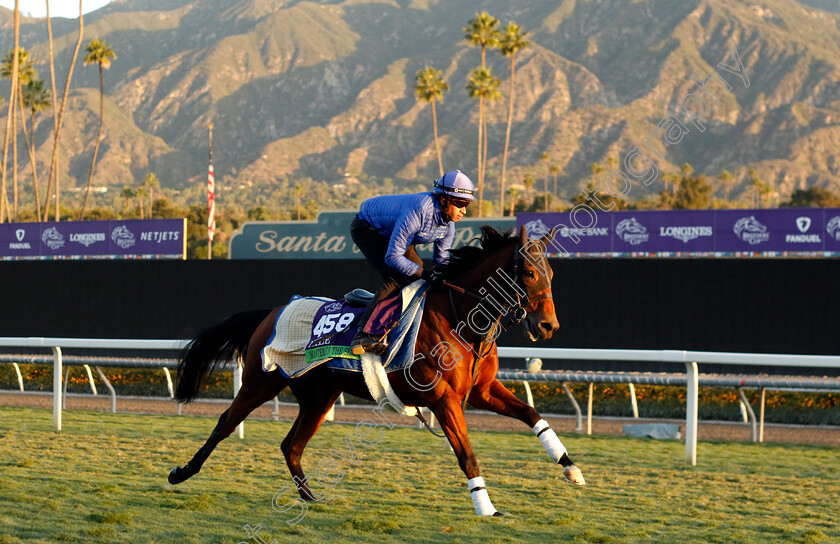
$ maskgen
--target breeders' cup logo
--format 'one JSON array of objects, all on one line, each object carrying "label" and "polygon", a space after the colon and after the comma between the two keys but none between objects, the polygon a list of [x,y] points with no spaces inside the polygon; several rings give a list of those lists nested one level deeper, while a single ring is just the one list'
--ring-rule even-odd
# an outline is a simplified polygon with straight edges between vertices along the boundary
[{"label": "breeders' cup logo", "polygon": [[649,240],[650,235],[645,227],[636,220],[635,217],[634,217],[620,221],[616,227],[616,234],[624,241],[632,245],[638,245]]},{"label": "breeders' cup logo", "polygon": [[324,312],[327,313],[331,313],[336,312],[342,308],[343,304],[341,301],[337,301],[329,304],[324,307]]},{"label": "breeders' cup logo", "polygon": [[840,216],[834,216],[827,224],[826,229],[830,236],[836,240],[836,241],[840,241]]},{"label": "breeders' cup logo", "polygon": [[134,235],[129,231],[125,225],[116,228],[112,231],[111,238],[117,245],[123,249],[126,249],[135,245],[136,241]]},{"label": "breeders' cup logo", "polygon": [[762,242],[769,240],[770,234],[765,226],[756,220],[753,215],[748,217],[744,217],[737,221],[734,226],[734,233],[742,240],[752,245],[756,245]]},{"label": "breeders' cup logo", "polygon": [[48,246],[52,250],[56,250],[64,246],[65,243],[63,235],[59,233],[56,227],[51,227],[43,231],[41,238],[43,243]]},{"label": "breeders' cup logo", "polygon": [[526,232],[528,238],[534,239],[538,239],[549,233],[550,229],[543,223],[541,219],[535,219],[537,220],[530,221],[525,224]]}]

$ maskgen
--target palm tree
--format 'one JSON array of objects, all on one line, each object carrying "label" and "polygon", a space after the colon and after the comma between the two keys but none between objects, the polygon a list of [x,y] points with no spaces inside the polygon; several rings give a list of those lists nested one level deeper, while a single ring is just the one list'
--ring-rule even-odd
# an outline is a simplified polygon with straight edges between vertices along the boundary
[{"label": "palm tree", "polygon": [[544,181],[545,201],[545,207],[544,211],[547,212],[548,210],[548,180],[550,167],[549,166],[549,155],[547,152],[543,152],[539,158],[544,162],[546,168]]},{"label": "palm tree", "polygon": [[558,164],[553,164],[548,168],[553,175],[553,182],[554,180],[553,189],[553,194],[556,199],[558,197],[557,190],[557,178],[560,173],[562,173],[562,169]]},{"label": "palm tree", "polygon": [[[104,107],[104,94],[103,69],[109,68],[112,59],[117,59],[116,55],[108,44],[102,40],[96,38],[89,43],[86,49],[87,54],[84,60],[84,65],[97,63],[99,71],[100,95],[99,124],[98,133],[96,141],[90,170],[80,215],[80,220],[84,219],[86,203],[90,189],[92,178],[102,134]],[[142,217],[142,201],[141,203],[141,219]]]},{"label": "palm tree", "polygon": [[150,172],[145,177],[142,185],[148,189],[149,197],[149,217],[152,218],[153,213],[154,195],[154,191],[155,187],[160,188],[160,184],[158,179],[155,174]]},{"label": "palm tree", "polygon": [[[486,47],[496,48],[499,44],[500,32],[498,28],[499,20],[485,12],[475,14],[475,18],[468,21],[467,26],[463,27],[464,37],[471,45],[480,47],[481,53],[480,71],[485,69]],[[480,192],[483,184],[485,166],[482,154],[486,128],[484,108],[486,96],[476,96],[479,100],[478,158],[478,183]],[[481,208],[479,204],[479,216],[481,216]]]},{"label": "palm tree", "polygon": [[301,199],[306,193],[306,188],[300,184],[296,184],[294,187],[293,192],[296,198],[296,202],[297,220],[299,221],[301,218]]},{"label": "palm tree", "polygon": [[530,45],[529,41],[525,39],[528,33],[523,31],[520,25],[518,25],[511,21],[506,28],[500,40],[500,48],[503,55],[510,58],[510,64],[511,68],[509,86],[508,116],[500,182],[500,209],[504,210],[504,205],[506,164],[509,146],[510,135],[513,115],[514,95],[515,88],[514,83],[516,53]]},{"label": "palm tree", "polygon": [[[16,222],[18,215],[18,195],[17,124],[15,114],[16,108],[20,113],[25,139],[28,143],[23,111],[22,87],[38,76],[34,68],[28,52],[23,47],[13,48],[4,58],[0,70],[0,76],[6,79],[12,79],[13,70],[17,71],[15,95],[17,99],[16,103],[10,102],[9,114],[12,118],[12,145],[13,167],[13,217]],[[13,58],[17,50],[17,59]]]},{"label": "palm tree", "polygon": [[131,200],[135,197],[135,192],[129,187],[127,186],[123,188],[119,196],[124,200],[123,215],[127,212]]},{"label": "palm tree", "polygon": [[536,180],[534,176],[531,172],[526,172],[523,178],[523,185],[525,186],[526,192],[525,196],[527,201],[531,202],[530,193],[531,195],[531,190],[535,184]]},{"label": "palm tree", "polygon": [[[44,80],[31,80],[22,90],[22,97],[25,108],[29,110],[30,114],[30,118],[31,134],[27,144],[32,169],[36,216],[39,222],[41,221],[40,199],[37,175],[34,137],[35,117],[38,112],[42,111],[51,106],[52,102],[51,100],[50,91],[44,88]],[[24,125],[24,134],[26,137],[25,123],[21,123]]]},{"label": "palm tree", "polygon": [[[46,21],[48,37],[50,77],[51,79],[51,91],[53,97],[57,97],[55,71],[54,64],[53,41],[51,26],[51,20],[49,10],[49,0],[45,0],[46,6]],[[44,207],[44,220],[48,220],[48,208],[49,200],[52,188],[53,176],[53,172],[51,168],[47,186]],[[59,118],[58,111],[55,106],[55,101],[53,101],[52,108],[54,127],[54,134],[58,134],[59,130]],[[55,170],[56,185],[58,184],[60,177],[58,170]],[[80,37],[79,43],[82,41]]]},{"label": "palm tree", "polygon": [[418,98],[432,105],[433,125],[434,139],[439,166],[440,176],[444,175],[440,148],[438,138],[436,114],[435,102],[439,100],[442,104],[443,100],[442,93],[449,89],[448,84],[442,79],[442,72],[433,68],[428,66],[418,71],[415,80],[415,93]]},{"label": "palm tree", "polygon": [[515,209],[516,199],[519,194],[519,190],[515,187],[511,187],[508,191],[510,198],[511,203],[510,206],[510,216],[513,217],[515,213]]},{"label": "palm tree", "polygon": [[144,199],[146,195],[147,197],[148,192],[146,186],[139,186],[134,194],[134,195],[138,200],[140,211],[140,219],[144,219]]},{"label": "palm tree", "polygon": [[[69,94],[69,90],[76,61],[83,38],[83,31],[84,27],[83,23],[82,0],[79,0],[79,33],[72,58],[69,67],[63,95],[54,134],[54,142],[50,168],[49,179],[52,180],[55,173],[55,220],[59,221],[60,192],[59,177],[56,170],[58,155],[58,148],[59,144],[64,112]],[[46,197],[44,217],[46,221],[47,215],[46,211],[49,203],[49,189]],[[50,53],[51,61],[52,66],[52,53]]]},{"label": "palm tree", "polygon": [[15,0],[14,15],[13,23],[14,29],[14,40],[11,88],[4,138],[2,168],[0,188],[0,223],[4,222],[5,217],[3,213],[8,211],[8,205],[6,189],[8,138],[11,127],[15,117],[14,112],[16,94],[18,87],[18,73],[20,21],[20,17],[19,0]]},{"label": "palm tree", "polygon": [[[501,83],[500,79],[492,75],[490,68],[479,68],[474,70],[470,76],[467,87],[470,97],[479,99],[480,103],[479,125],[483,124],[485,103],[487,99],[495,99],[502,96],[498,88]],[[479,195],[478,199],[479,209],[479,217],[481,217],[481,204],[483,197],[483,172],[481,138],[481,127],[479,133],[479,145],[478,154],[479,164],[478,187]]]}]

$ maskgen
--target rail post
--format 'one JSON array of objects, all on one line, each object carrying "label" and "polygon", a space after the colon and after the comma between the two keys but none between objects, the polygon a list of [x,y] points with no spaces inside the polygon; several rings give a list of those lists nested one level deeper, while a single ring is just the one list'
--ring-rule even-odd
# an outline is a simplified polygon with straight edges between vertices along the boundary
[{"label": "rail post", "polygon": [[697,452],[698,399],[698,368],[696,362],[690,362],[686,361],[687,381],[686,412],[686,461],[693,466],[696,466]]},{"label": "rail post", "polygon": [[54,367],[53,400],[53,418],[56,426],[56,430],[61,431],[62,421],[62,352],[59,346],[52,347]]}]

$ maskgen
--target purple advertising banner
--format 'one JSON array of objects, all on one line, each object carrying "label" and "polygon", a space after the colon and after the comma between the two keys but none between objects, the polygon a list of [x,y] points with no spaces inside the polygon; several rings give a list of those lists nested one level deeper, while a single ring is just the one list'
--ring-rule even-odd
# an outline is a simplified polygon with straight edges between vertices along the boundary
[{"label": "purple advertising banner", "polygon": [[0,260],[31,259],[59,259],[160,258],[185,259],[186,253],[186,219],[151,219],[147,220],[123,220],[68,222],[22,223],[0,224]]},{"label": "purple advertising banner", "polygon": [[557,226],[553,242],[548,249],[551,256],[727,256],[840,256],[840,209],[783,208],[754,210],[700,210],[593,212],[583,208],[574,215],[569,212],[551,213],[525,213],[517,215],[517,228],[524,225],[530,237],[537,238]]}]

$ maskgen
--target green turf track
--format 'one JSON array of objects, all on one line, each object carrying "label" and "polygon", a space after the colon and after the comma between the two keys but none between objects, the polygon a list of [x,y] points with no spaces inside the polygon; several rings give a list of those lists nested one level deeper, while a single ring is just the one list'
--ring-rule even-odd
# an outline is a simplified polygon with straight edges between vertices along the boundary
[{"label": "green turf track", "polygon": [[[231,437],[218,448],[199,475],[175,488],[165,481],[169,469],[188,460],[216,423],[212,418],[65,412],[62,432],[54,431],[50,411],[3,407],[0,413],[0,542],[186,543],[249,542],[242,526],[262,524],[265,542],[458,542],[663,542],[741,543],[840,542],[840,452],[835,448],[767,444],[699,443],[697,467],[684,464],[684,443],[611,437],[560,436],[587,478],[586,487],[569,486],[531,433],[472,432],[471,437],[493,504],[508,516],[492,519],[475,517],[465,481],[454,456],[442,441],[421,430],[398,428],[385,431],[380,442],[368,447],[356,445],[360,460],[356,467],[342,460],[343,480],[331,489],[315,483],[314,490],[326,490],[327,499],[312,506],[300,524],[286,525],[293,512],[278,513],[271,509],[271,496],[291,482],[279,446],[290,422],[247,421],[245,441]],[[312,440],[303,461],[308,472],[334,448],[341,447],[352,426],[329,423]]]}]

